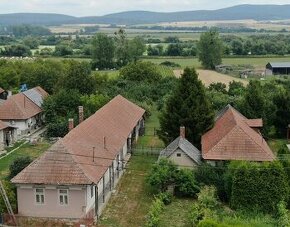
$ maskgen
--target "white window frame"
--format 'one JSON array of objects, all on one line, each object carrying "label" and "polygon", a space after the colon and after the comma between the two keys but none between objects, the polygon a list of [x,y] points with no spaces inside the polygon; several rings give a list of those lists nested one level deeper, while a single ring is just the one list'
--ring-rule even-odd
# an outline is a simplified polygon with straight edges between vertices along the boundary
[{"label": "white window frame", "polygon": [[[69,190],[67,189],[58,189],[58,199],[59,205],[63,206],[67,206],[69,203]],[[67,198],[67,203],[64,202],[65,200],[65,195]],[[63,200],[63,202],[64,203],[61,203],[61,196]],[[66,191],[66,193],[60,192],[62,191]]]},{"label": "white window frame", "polygon": [[[43,188],[36,188],[34,189],[35,195],[35,201],[36,205],[44,205],[45,203],[45,189]],[[37,196],[39,196],[40,201],[38,202],[37,200]],[[42,190],[42,192],[37,192],[37,190]],[[42,199],[43,197],[43,203],[42,201],[41,197]]]}]

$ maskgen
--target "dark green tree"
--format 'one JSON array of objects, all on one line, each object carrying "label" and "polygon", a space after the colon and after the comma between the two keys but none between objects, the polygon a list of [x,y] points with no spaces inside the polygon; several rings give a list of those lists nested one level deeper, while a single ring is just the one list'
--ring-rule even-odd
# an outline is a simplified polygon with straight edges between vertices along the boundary
[{"label": "dark green tree", "polygon": [[284,137],[286,136],[287,128],[287,127],[290,123],[290,92],[289,90],[285,90],[280,92],[274,97],[274,98],[273,102],[276,107],[276,113],[275,115],[274,124],[276,128],[277,134]]},{"label": "dark green tree", "polygon": [[94,67],[99,69],[112,68],[114,65],[114,56],[115,48],[114,43],[112,38],[107,36],[108,35],[101,33],[99,33],[93,38],[92,43],[92,63]]},{"label": "dark green tree", "polygon": [[32,162],[32,158],[31,160],[30,156],[22,156],[24,157],[19,157],[15,159],[9,167],[9,179],[11,179],[19,173],[25,168]]},{"label": "dark green tree", "polygon": [[200,147],[200,141],[202,134],[211,128],[213,123],[214,113],[211,105],[205,93],[205,88],[201,81],[199,80],[196,72],[194,68],[186,68],[182,76],[179,80],[176,87],[171,95],[166,102],[166,106],[163,110],[160,116],[160,128],[159,135],[162,140],[166,143],[173,141],[179,134],[179,126],[185,126],[187,131],[187,136],[188,140],[198,147]]},{"label": "dark green tree", "polygon": [[254,81],[252,80],[247,87],[240,108],[239,108],[244,115],[248,118],[252,119],[265,117],[264,112],[265,112],[266,102],[262,92],[262,87],[259,81]]},{"label": "dark green tree", "polygon": [[32,53],[29,48],[29,47],[26,46],[21,44],[17,44],[17,45],[6,46],[0,53],[0,55],[12,57],[12,56],[21,57],[27,57],[32,55]]},{"label": "dark green tree", "polygon": [[215,30],[211,30],[207,32],[202,34],[198,43],[198,53],[199,61],[201,61],[203,67],[207,69],[214,69],[216,65],[218,65],[222,63],[223,45],[222,41],[219,37],[219,33]]},{"label": "dark green tree", "polygon": [[95,85],[95,80],[91,73],[91,68],[90,63],[71,60],[64,62],[65,66],[65,72],[62,78],[60,79],[58,84],[56,88],[61,89],[74,89],[78,90],[81,94],[91,94],[95,92],[96,84]]}]

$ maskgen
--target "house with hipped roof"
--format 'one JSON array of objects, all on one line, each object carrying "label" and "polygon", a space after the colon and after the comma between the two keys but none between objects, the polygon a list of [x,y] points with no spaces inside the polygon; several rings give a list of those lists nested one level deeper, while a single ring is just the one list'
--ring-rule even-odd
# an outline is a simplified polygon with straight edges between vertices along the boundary
[{"label": "house with hipped roof", "polygon": [[42,105],[43,101],[48,95],[48,93],[40,87],[36,87],[29,90],[8,97],[6,101],[5,99],[0,106],[0,119],[9,126],[17,129],[17,134],[18,136],[26,134],[32,131],[41,125],[44,120]]},{"label": "house with hipped roof", "polygon": [[180,127],[180,136],[178,137],[165,148],[160,153],[158,160],[165,158],[170,160],[179,167],[184,168],[192,168],[196,167],[202,163],[201,158],[201,152],[191,143],[186,139],[185,127]]},{"label": "house with hipped roof", "polygon": [[137,140],[144,125],[144,117],[145,110],[119,95],[113,99],[94,114],[74,128],[63,138],[57,141],[54,145],[11,180],[17,186],[17,192],[18,214],[21,216],[45,218],[77,219],[84,218],[93,218],[97,219],[109,198],[112,191],[118,182],[124,170],[124,168],[130,156],[130,149],[133,143]]},{"label": "house with hipped roof", "polygon": [[202,158],[208,162],[214,165],[222,161],[237,160],[255,161],[259,162],[266,161],[271,161],[275,160],[275,156],[260,132],[263,125],[262,119],[248,119],[230,105],[228,105],[221,111],[220,111],[216,117],[214,127],[203,135],[201,139],[202,151]]}]

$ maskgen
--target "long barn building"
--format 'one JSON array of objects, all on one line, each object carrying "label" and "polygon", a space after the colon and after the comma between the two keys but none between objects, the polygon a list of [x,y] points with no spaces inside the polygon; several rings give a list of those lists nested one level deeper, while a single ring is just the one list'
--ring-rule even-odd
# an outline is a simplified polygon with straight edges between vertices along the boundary
[{"label": "long barn building", "polygon": [[17,187],[18,212],[20,216],[47,218],[73,219],[92,218],[97,219],[109,198],[112,191],[123,173],[124,167],[130,156],[130,149],[133,143],[137,141],[140,131],[144,126],[144,121],[143,117],[145,110],[136,105],[119,95],[113,99],[89,118],[70,131],[66,136],[58,141],[39,158],[33,162],[15,177],[11,180]]}]

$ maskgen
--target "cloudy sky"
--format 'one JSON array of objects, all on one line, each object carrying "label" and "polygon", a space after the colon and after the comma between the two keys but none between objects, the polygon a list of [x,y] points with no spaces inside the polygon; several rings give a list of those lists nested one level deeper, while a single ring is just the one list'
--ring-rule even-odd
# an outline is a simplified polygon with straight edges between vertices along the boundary
[{"label": "cloudy sky", "polygon": [[0,0],[0,14],[22,12],[35,12],[58,13],[79,16],[91,16],[102,15],[117,12],[131,10],[145,10],[165,12],[187,10],[210,9],[216,9],[239,4],[290,4],[290,0],[219,0]]}]

